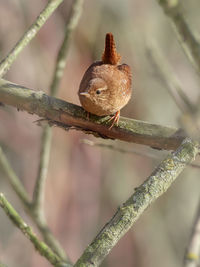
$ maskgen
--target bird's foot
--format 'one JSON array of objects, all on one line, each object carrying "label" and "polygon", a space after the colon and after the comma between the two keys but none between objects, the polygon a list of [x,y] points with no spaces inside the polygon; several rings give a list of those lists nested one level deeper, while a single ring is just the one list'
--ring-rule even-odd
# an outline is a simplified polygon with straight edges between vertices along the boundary
[{"label": "bird's foot", "polygon": [[110,127],[109,126],[109,130],[112,129],[112,128],[115,124],[115,122],[118,127],[118,123],[120,118],[120,110],[116,112],[115,115],[114,115],[107,121],[109,122],[113,120],[113,121]]}]

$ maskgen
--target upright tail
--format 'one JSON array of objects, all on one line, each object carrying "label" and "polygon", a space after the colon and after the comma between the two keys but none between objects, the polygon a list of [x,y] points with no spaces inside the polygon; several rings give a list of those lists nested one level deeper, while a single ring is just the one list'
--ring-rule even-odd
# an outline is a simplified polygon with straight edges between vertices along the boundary
[{"label": "upright tail", "polygon": [[106,64],[117,65],[119,62],[121,58],[120,54],[117,53],[115,44],[113,35],[112,33],[108,33],[106,34],[105,43],[105,49],[102,56],[102,60],[104,64]]}]

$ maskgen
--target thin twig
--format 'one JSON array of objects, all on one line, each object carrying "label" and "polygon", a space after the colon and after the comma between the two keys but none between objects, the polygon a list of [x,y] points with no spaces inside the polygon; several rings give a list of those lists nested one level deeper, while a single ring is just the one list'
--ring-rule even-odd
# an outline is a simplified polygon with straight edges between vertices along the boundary
[{"label": "thin twig", "polygon": [[191,30],[182,13],[180,4],[179,0],[173,0],[175,1],[167,0],[157,0],[162,7],[167,16],[170,18],[173,26],[177,35],[179,42],[188,58],[191,62],[199,74],[200,72],[200,43],[194,35]]},{"label": "thin twig", "polygon": [[83,6],[83,0],[74,0],[73,3],[68,22],[66,23],[64,40],[59,51],[53,77],[50,89],[50,95],[52,96],[56,96],[58,87],[59,87],[60,82],[63,75],[64,69],[66,65],[66,60],[68,52],[69,43],[70,43],[71,36],[77,25],[81,15]]},{"label": "thin twig", "polygon": [[154,68],[158,74],[161,80],[166,84],[166,88],[179,108],[181,112],[185,113],[187,112],[191,114],[194,112],[194,108],[192,104],[182,89],[179,81],[175,75],[174,74],[172,69],[171,69],[167,60],[163,55],[158,47],[153,43],[149,44],[149,42],[148,41],[147,53],[152,64]]},{"label": "thin twig", "polygon": [[153,148],[162,149],[173,150],[177,148],[185,137],[183,131],[174,128],[158,125],[136,120],[121,117],[120,120],[119,125],[109,129],[110,125],[108,121],[110,117],[100,117],[91,115],[88,121],[87,114],[81,107],[62,100],[51,97],[40,91],[34,91],[29,89],[9,82],[2,79],[0,82],[0,102],[16,107],[20,110],[25,110],[31,114],[35,114],[60,127],[67,129],[74,129],[81,130],[87,133],[92,134],[98,137],[115,139],[147,145]]},{"label": "thin twig", "polygon": [[64,0],[49,0],[47,5],[46,6],[40,14],[35,21],[20,39],[6,57],[1,61],[0,66],[0,77],[3,77],[9,69],[12,64],[16,59],[19,54],[24,48],[32,39],[37,33],[50,16],[55,10],[62,2]]},{"label": "thin twig", "polygon": [[161,53],[158,47],[151,43],[151,47],[150,45],[147,50],[149,55],[150,59],[161,78],[163,80],[166,85],[166,87],[165,87],[173,98],[175,102],[180,109],[182,113],[182,114],[179,119],[179,122],[181,126],[190,137],[199,140],[200,122],[199,121],[198,109],[199,103],[195,105],[193,105],[187,96],[183,91],[181,87],[180,83],[173,73],[167,61]]},{"label": "thin twig", "polygon": [[99,266],[103,260],[110,251],[116,244],[124,234],[128,231],[135,221],[136,221],[149,205],[165,192],[184,169],[184,168],[194,160],[199,151],[198,148],[198,144],[193,142],[188,138],[186,138],[177,150],[173,153],[168,155],[166,159],[161,162],[161,163],[153,172],[142,185],[135,189],[135,191],[131,197],[119,208],[113,217],[102,229],[96,237],[92,242],[86,249],[78,261],[76,262],[75,267],[82,266]]},{"label": "thin twig", "polygon": [[32,209],[34,210],[35,216],[40,218],[45,221],[44,208],[44,202],[45,186],[45,182],[47,175],[49,163],[50,153],[51,148],[52,132],[49,126],[47,125],[46,125],[43,130],[41,139],[41,143],[40,158],[38,171],[37,176],[36,183],[34,187],[33,197],[32,204]]},{"label": "thin twig", "polygon": [[199,202],[196,217],[192,231],[192,233],[189,241],[188,246],[186,250],[184,261],[184,267],[198,267],[200,262],[200,200]]},{"label": "thin twig", "polygon": [[27,211],[30,216],[35,223],[42,235],[44,239],[44,240],[48,245],[62,260],[68,262],[66,263],[70,264],[70,261],[67,259],[65,251],[62,248],[59,243],[54,236],[45,221],[44,218],[36,216],[34,211],[32,208],[31,203],[29,200],[27,193],[19,179],[10,165],[6,157],[1,148],[0,149],[0,164],[2,168],[2,169],[7,177],[15,192],[22,202],[26,211]]},{"label": "thin twig", "polygon": [[11,167],[4,153],[3,152],[2,148],[0,146],[0,164],[5,174],[9,177],[9,181],[12,186],[15,190],[16,193],[20,199],[24,204],[27,207],[29,207],[30,203],[30,200],[28,195],[24,187],[16,175],[14,171]]},{"label": "thin twig", "polygon": [[19,215],[16,211],[6,199],[2,193],[0,193],[0,205],[3,209],[10,219],[34,245],[35,249],[51,263],[55,266],[58,267],[62,267],[66,266],[66,264],[60,260],[60,259],[44,242],[40,241],[36,235],[33,232],[30,226],[27,225]]},{"label": "thin twig", "polygon": [[[52,131],[48,124],[46,125],[43,131],[41,143],[40,162],[39,168],[37,176],[36,184],[34,188],[33,199],[33,208],[35,211],[36,216],[43,217],[44,219],[43,199],[44,201],[44,189],[47,172],[48,168],[50,151],[51,149]],[[54,97],[57,93],[60,82],[63,75],[64,70],[66,63],[66,61],[68,50],[70,38],[73,31],[77,25],[82,11],[83,0],[75,0],[72,5],[72,6],[69,18],[66,24],[65,36],[63,42],[59,51],[55,67],[55,69],[52,81],[50,88],[50,95]]]},{"label": "thin twig", "polygon": [[152,158],[157,159],[161,159],[155,155],[151,153],[144,152],[138,151],[133,149],[129,150],[117,147],[114,145],[110,144],[106,144],[98,142],[96,142],[86,139],[82,139],[80,142],[87,145],[92,146],[105,148],[119,152],[125,154],[133,154],[144,157]]},{"label": "thin twig", "polygon": [[[49,162],[49,158],[51,146],[52,135],[52,131],[48,124],[44,128],[42,136],[42,141],[40,157],[40,164],[37,177],[36,184],[34,188],[33,199],[33,208],[35,215],[39,221],[43,222],[44,226],[46,225],[43,206],[44,198],[44,190],[45,182],[47,175],[47,171]],[[66,25],[65,35],[64,40],[59,51],[56,63],[54,74],[50,88],[50,94],[54,97],[57,93],[61,78],[63,74],[64,68],[66,64],[66,59],[68,50],[69,42],[72,32],[75,28],[78,22],[81,12],[82,8],[83,0],[75,0],[73,3],[69,19]],[[45,231],[46,235],[48,233],[46,236],[55,249],[56,244],[56,251],[58,251],[59,255],[63,254],[63,250],[57,242],[55,245],[55,240],[50,233]],[[66,253],[64,257],[66,260]]]},{"label": "thin twig", "polygon": [[[101,147],[116,151],[125,154],[132,154],[137,155],[143,157],[151,158],[152,159],[159,160],[162,158],[159,155],[151,153],[151,152],[144,151],[140,151],[133,149],[129,150],[117,147],[115,145],[109,144],[99,143],[101,142],[96,142],[86,139],[82,139],[81,142],[82,143],[90,146]],[[200,165],[198,164],[192,163],[188,166],[195,168],[200,168]]]}]

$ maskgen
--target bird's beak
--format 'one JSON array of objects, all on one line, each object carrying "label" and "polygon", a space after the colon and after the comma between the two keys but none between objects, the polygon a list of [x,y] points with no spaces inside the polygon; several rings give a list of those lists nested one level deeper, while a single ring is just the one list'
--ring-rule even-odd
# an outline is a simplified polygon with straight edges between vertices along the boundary
[{"label": "bird's beak", "polygon": [[89,97],[89,93],[87,92],[82,92],[78,94],[88,97]]}]

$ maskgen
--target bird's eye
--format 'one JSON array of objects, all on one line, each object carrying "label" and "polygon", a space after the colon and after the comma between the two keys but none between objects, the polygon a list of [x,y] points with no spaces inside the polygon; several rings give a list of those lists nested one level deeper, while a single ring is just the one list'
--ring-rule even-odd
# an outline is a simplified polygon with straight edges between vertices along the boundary
[{"label": "bird's eye", "polygon": [[99,95],[101,92],[101,90],[97,89],[96,91],[96,95],[97,93]]}]

